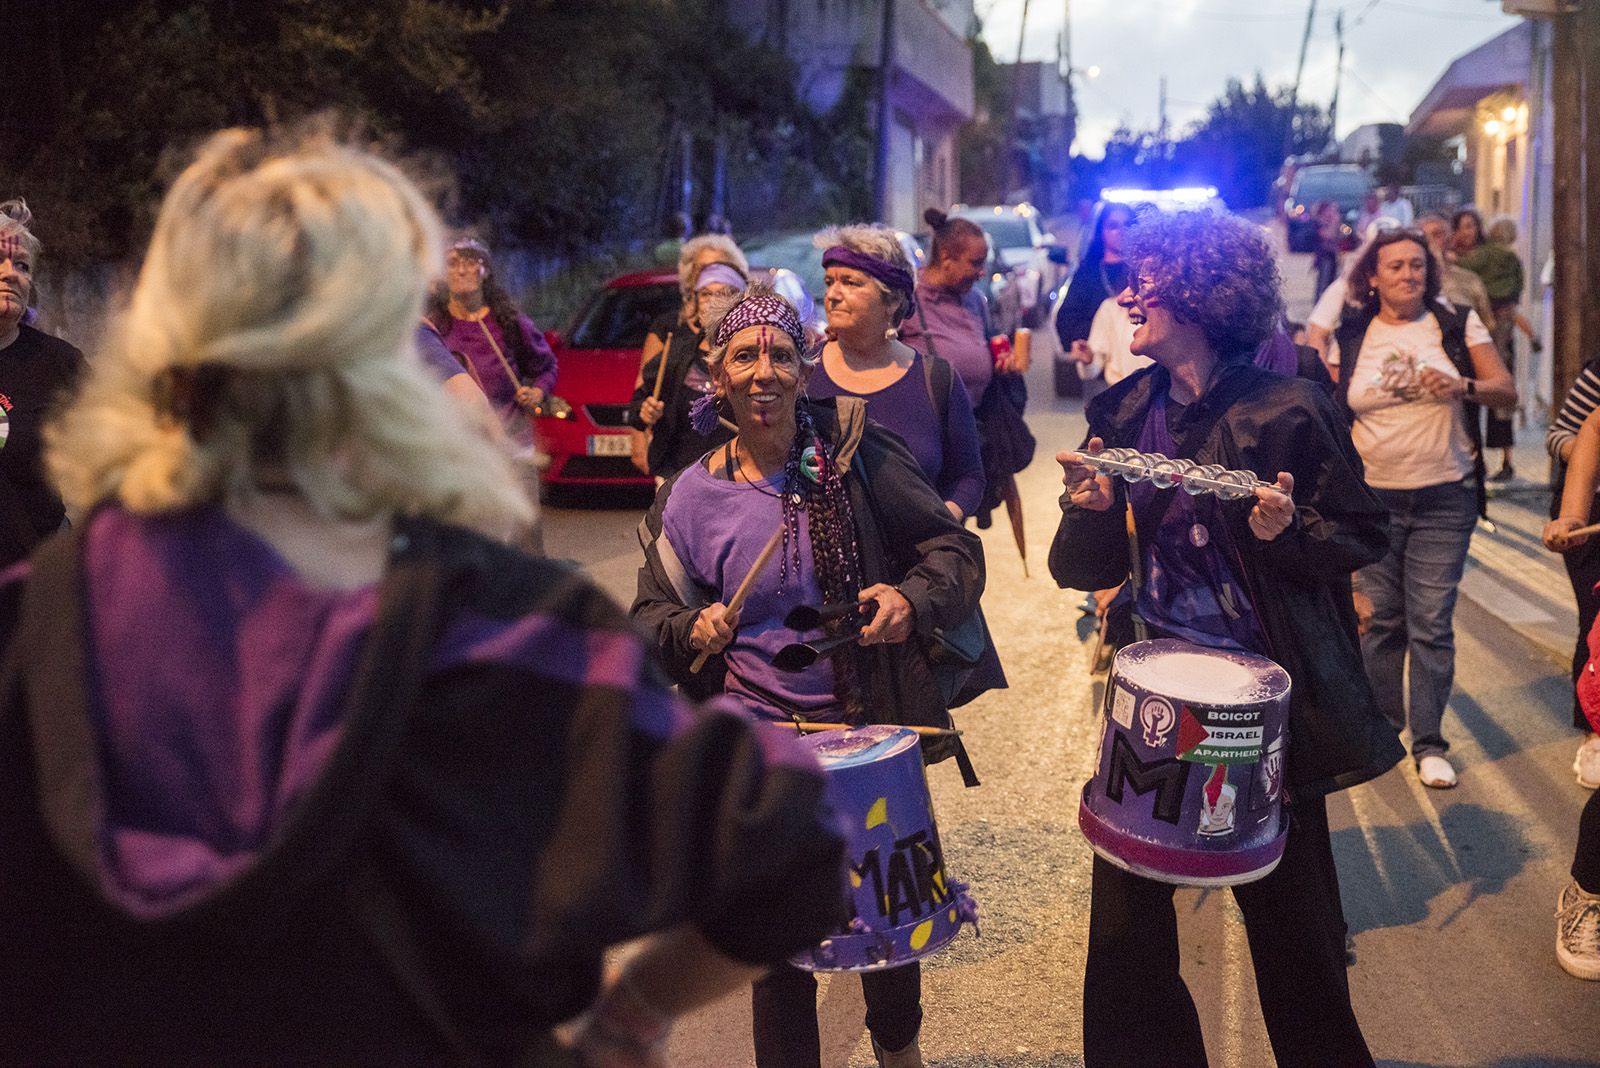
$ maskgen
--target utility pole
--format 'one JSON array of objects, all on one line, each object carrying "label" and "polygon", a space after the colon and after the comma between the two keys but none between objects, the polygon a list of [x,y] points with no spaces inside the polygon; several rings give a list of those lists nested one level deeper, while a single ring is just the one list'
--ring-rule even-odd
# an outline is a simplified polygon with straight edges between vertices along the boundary
[{"label": "utility pole", "polygon": [[892,115],[890,103],[891,82],[894,64],[894,36],[895,0],[883,0],[883,11],[880,38],[879,79],[876,115],[877,135],[873,181],[874,205],[879,221],[890,223],[890,199],[889,175]]},{"label": "utility pole", "polygon": [[1583,299],[1585,315],[1580,343],[1581,353],[1592,356],[1600,351],[1600,237],[1594,230],[1600,226],[1600,0],[1585,0],[1579,13],[1573,16],[1580,24],[1575,35],[1583,61],[1583,103],[1584,217],[1580,229],[1585,237],[1585,249],[1587,290]]},{"label": "utility pole", "polygon": [[1168,152],[1169,130],[1167,108],[1167,77],[1164,73],[1159,77],[1158,106],[1157,161],[1156,181],[1159,186],[1166,186],[1168,177]]},{"label": "utility pole", "polygon": [[1069,178],[1068,185],[1069,199],[1077,194],[1070,178],[1071,147],[1076,138],[1077,110],[1074,94],[1071,37],[1071,0],[1064,0],[1064,18],[1060,44],[1061,55],[1058,63],[1065,90],[1065,108],[1064,141],[1068,155]]},{"label": "utility pole", "polygon": [[[1557,407],[1562,403],[1584,361],[1585,290],[1588,282],[1585,266],[1583,164],[1583,77],[1580,15],[1574,12],[1555,15],[1552,28],[1552,86],[1553,172],[1552,179],[1553,255],[1554,259],[1552,401]],[[1595,0],[1590,0],[1588,7],[1597,7]]]},{"label": "utility pole", "polygon": [[1343,8],[1336,13],[1335,30],[1337,45],[1337,55],[1333,93],[1329,111],[1330,131],[1330,138],[1337,144],[1337,120],[1342,74],[1342,64],[1344,52],[1343,21]]},{"label": "utility pole", "polygon": [[1311,0],[1299,54],[1295,79],[1291,89],[1288,120],[1285,133],[1283,154],[1285,158],[1294,154],[1294,129],[1298,103],[1298,94],[1303,74],[1310,38],[1312,34],[1317,0]]},{"label": "utility pole", "polygon": [[1022,81],[1022,68],[1029,0],[1024,0],[1021,15],[1016,60],[1013,69],[1009,118],[1005,143],[1006,160],[1003,169],[1005,188],[1001,190],[1003,201],[1009,194],[1013,176],[1013,162],[1017,154],[1018,138],[1018,118]]}]

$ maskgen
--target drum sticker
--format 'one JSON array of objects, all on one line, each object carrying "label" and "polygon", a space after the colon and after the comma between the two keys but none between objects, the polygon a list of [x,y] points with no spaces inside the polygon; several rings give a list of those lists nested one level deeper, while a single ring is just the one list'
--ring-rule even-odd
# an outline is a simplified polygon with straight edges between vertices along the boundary
[{"label": "drum sticker", "polygon": [[1143,729],[1143,740],[1145,745],[1152,750],[1161,748],[1165,743],[1177,721],[1172,704],[1163,697],[1153,696],[1145,699],[1139,709],[1140,722]]},{"label": "drum sticker", "polygon": [[1280,733],[1268,746],[1256,770],[1251,809],[1257,810],[1278,802],[1282,789],[1284,761],[1285,736]]},{"label": "drum sticker", "polygon": [[1112,711],[1112,719],[1126,730],[1132,730],[1134,708],[1134,697],[1131,691],[1119,683],[1115,687]]},{"label": "drum sticker", "polygon": [[1179,759],[1209,765],[1254,763],[1261,755],[1264,730],[1264,708],[1211,707],[1183,705],[1181,710],[1177,746]]},{"label": "drum sticker", "polygon": [[1220,836],[1230,834],[1234,829],[1234,812],[1237,788],[1226,781],[1228,769],[1226,765],[1216,765],[1202,788],[1202,806],[1197,833],[1204,836]]},{"label": "drum sticker", "polygon": [[1131,786],[1135,795],[1140,796],[1155,791],[1153,815],[1158,819],[1175,826],[1179,824],[1185,788],[1190,769],[1189,763],[1168,758],[1149,762],[1141,760],[1127,736],[1113,732],[1111,743],[1112,750],[1106,775],[1105,792],[1109,799],[1118,804],[1123,804],[1125,786]]}]

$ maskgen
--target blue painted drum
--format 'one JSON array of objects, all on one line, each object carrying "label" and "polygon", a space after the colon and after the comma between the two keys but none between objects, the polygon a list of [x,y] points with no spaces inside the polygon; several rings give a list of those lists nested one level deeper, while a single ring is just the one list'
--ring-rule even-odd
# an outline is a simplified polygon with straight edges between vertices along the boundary
[{"label": "blue painted drum", "polygon": [[1082,789],[1079,824],[1094,851],[1111,863],[1144,877],[1181,885],[1226,887],[1266,876],[1281,860],[1288,826],[1281,807],[1291,681],[1286,671],[1268,659],[1250,654],[1210,649],[1175,639],[1158,639],[1131,644],[1116,653],[1104,700],[1104,721],[1095,774]]},{"label": "blue painted drum", "polygon": [[876,725],[810,735],[807,740],[829,777],[835,801],[851,828],[846,863],[850,889],[851,921],[820,944],[792,958],[792,964],[809,971],[876,971],[904,965],[933,953],[954,939],[963,923],[976,924],[976,907],[964,885],[947,879],[917,734],[900,726]]}]

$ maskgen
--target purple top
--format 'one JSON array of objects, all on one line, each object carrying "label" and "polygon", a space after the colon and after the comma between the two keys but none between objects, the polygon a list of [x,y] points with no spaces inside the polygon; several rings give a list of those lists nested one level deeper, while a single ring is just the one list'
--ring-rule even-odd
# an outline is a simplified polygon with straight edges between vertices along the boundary
[{"label": "purple top", "polygon": [[[262,851],[318,778],[342,739],[346,698],[379,603],[377,585],[339,591],[309,586],[268,543],[215,508],[140,518],[110,506],[96,513],[86,533],[84,570],[90,670],[90,717],[102,755],[102,882],[111,898],[136,915],[159,916],[178,911],[241,872]],[[474,665],[509,665],[561,682],[628,691],[632,726],[651,737],[667,739],[689,729],[696,720],[686,704],[658,687],[640,685],[645,651],[627,630],[585,630],[544,612],[502,619],[461,612],[447,625],[428,666],[429,678]],[[779,731],[756,734],[770,764],[806,765],[807,754]],[[5,582],[25,579],[26,565],[7,572]]]},{"label": "purple top", "polygon": [[[764,713],[785,719],[792,710],[819,721],[838,709],[831,663],[826,655],[805,671],[790,673],[776,670],[771,661],[784,646],[821,637],[821,632],[800,633],[783,625],[784,616],[797,605],[823,603],[812,563],[808,514],[802,510],[799,516],[800,567],[797,574],[791,562],[786,582],[780,583],[784,563],[775,554],[755,582],[742,609],[734,640],[723,652],[728,671],[726,689]],[[690,578],[724,604],[731,598],[783,517],[776,495],[782,476],[756,484],[714,478],[701,462],[687,467],[674,485],[662,515],[662,531]]]},{"label": "purple top", "polygon": [[946,360],[960,377],[969,397],[981,402],[994,375],[994,362],[985,333],[985,319],[982,295],[972,288],[959,297],[952,289],[919,283],[916,290],[918,311],[900,325],[901,339],[916,350],[932,352]]},{"label": "purple top", "polygon": [[[1128,487],[1142,539],[1144,574],[1137,605],[1140,617],[1163,633],[1209,647],[1265,654],[1267,644],[1247,585],[1242,579],[1244,568],[1224,509],[1253,507],[1252,501],[1225,502],[1213,494],[1191,495],[1180,488],[1160,490],[1147,481]],[[1175,456],[1176,445],[1168,423],[1169,399],[1163,390],[1150,403],[1138,442],[1139,451]],[[1164,508],[1154,538],[1146,533]]]},{"label": "purple top", "polygon": [[869,416],[904,440],[927,478],[943,500],[955,502],[965,516],[975,513],[986,484],[971,401],[959,375],[953,376],[947,409],[943,421],[937,417],[921,353],[898,380],[871,394],[862,394],[840,388],[828,375],[825,365],[819,362],[806,385],[809,396],[819,399],[844,395],[865,399]]},{"label": "purple top", "polygon": [[524,382],[549,394],[554,388],[557,376],[557,366],[555,356],[539,331],[527,316],[518,314],[518,323],[524,337],[532,348],[535,361],[529,366],[518,366],[516,355],[492,317],[488,315],[477,321],[454,319],[444,341],[449,350],[461,353],[469,360],[492,406],[502,417],[508,419],[519,414],[515,401],[516,387],[496,351],[496,345]]},{"label": "purple top", "polygon": [[418,326],[415,336],[416,347],[424,366],[441,383],[447,382],[457,375],[466,373],[465,368],[457,361],[436,330],[425,323]]}]

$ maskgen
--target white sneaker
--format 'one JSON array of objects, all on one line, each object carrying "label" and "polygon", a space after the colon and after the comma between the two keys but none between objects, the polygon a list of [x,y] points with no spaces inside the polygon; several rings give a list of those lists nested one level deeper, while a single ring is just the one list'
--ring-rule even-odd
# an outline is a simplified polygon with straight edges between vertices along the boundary
[{"label": "white sneaker", "polygon": [[1590,734],[1577,750],[1573,766],[1578,784],[1588,789],[1600,789],[1600,735]]},{"label": "white sneaker", "polygon": [[1422,757],[1418,764],[1418,773],[1420,781],[1427,787],[1439,789],[1448,789],[1457,785],[1457,775],[1452,765],[1444,756],[1437,754],[1429,754]]},{"label": "white sneaker", "polygon": [[1573,880],[1558,895],[1556,954],[1559,964],[1570,974],[1583,980],[1600,980],[1600,895],[1587,894]]}]

